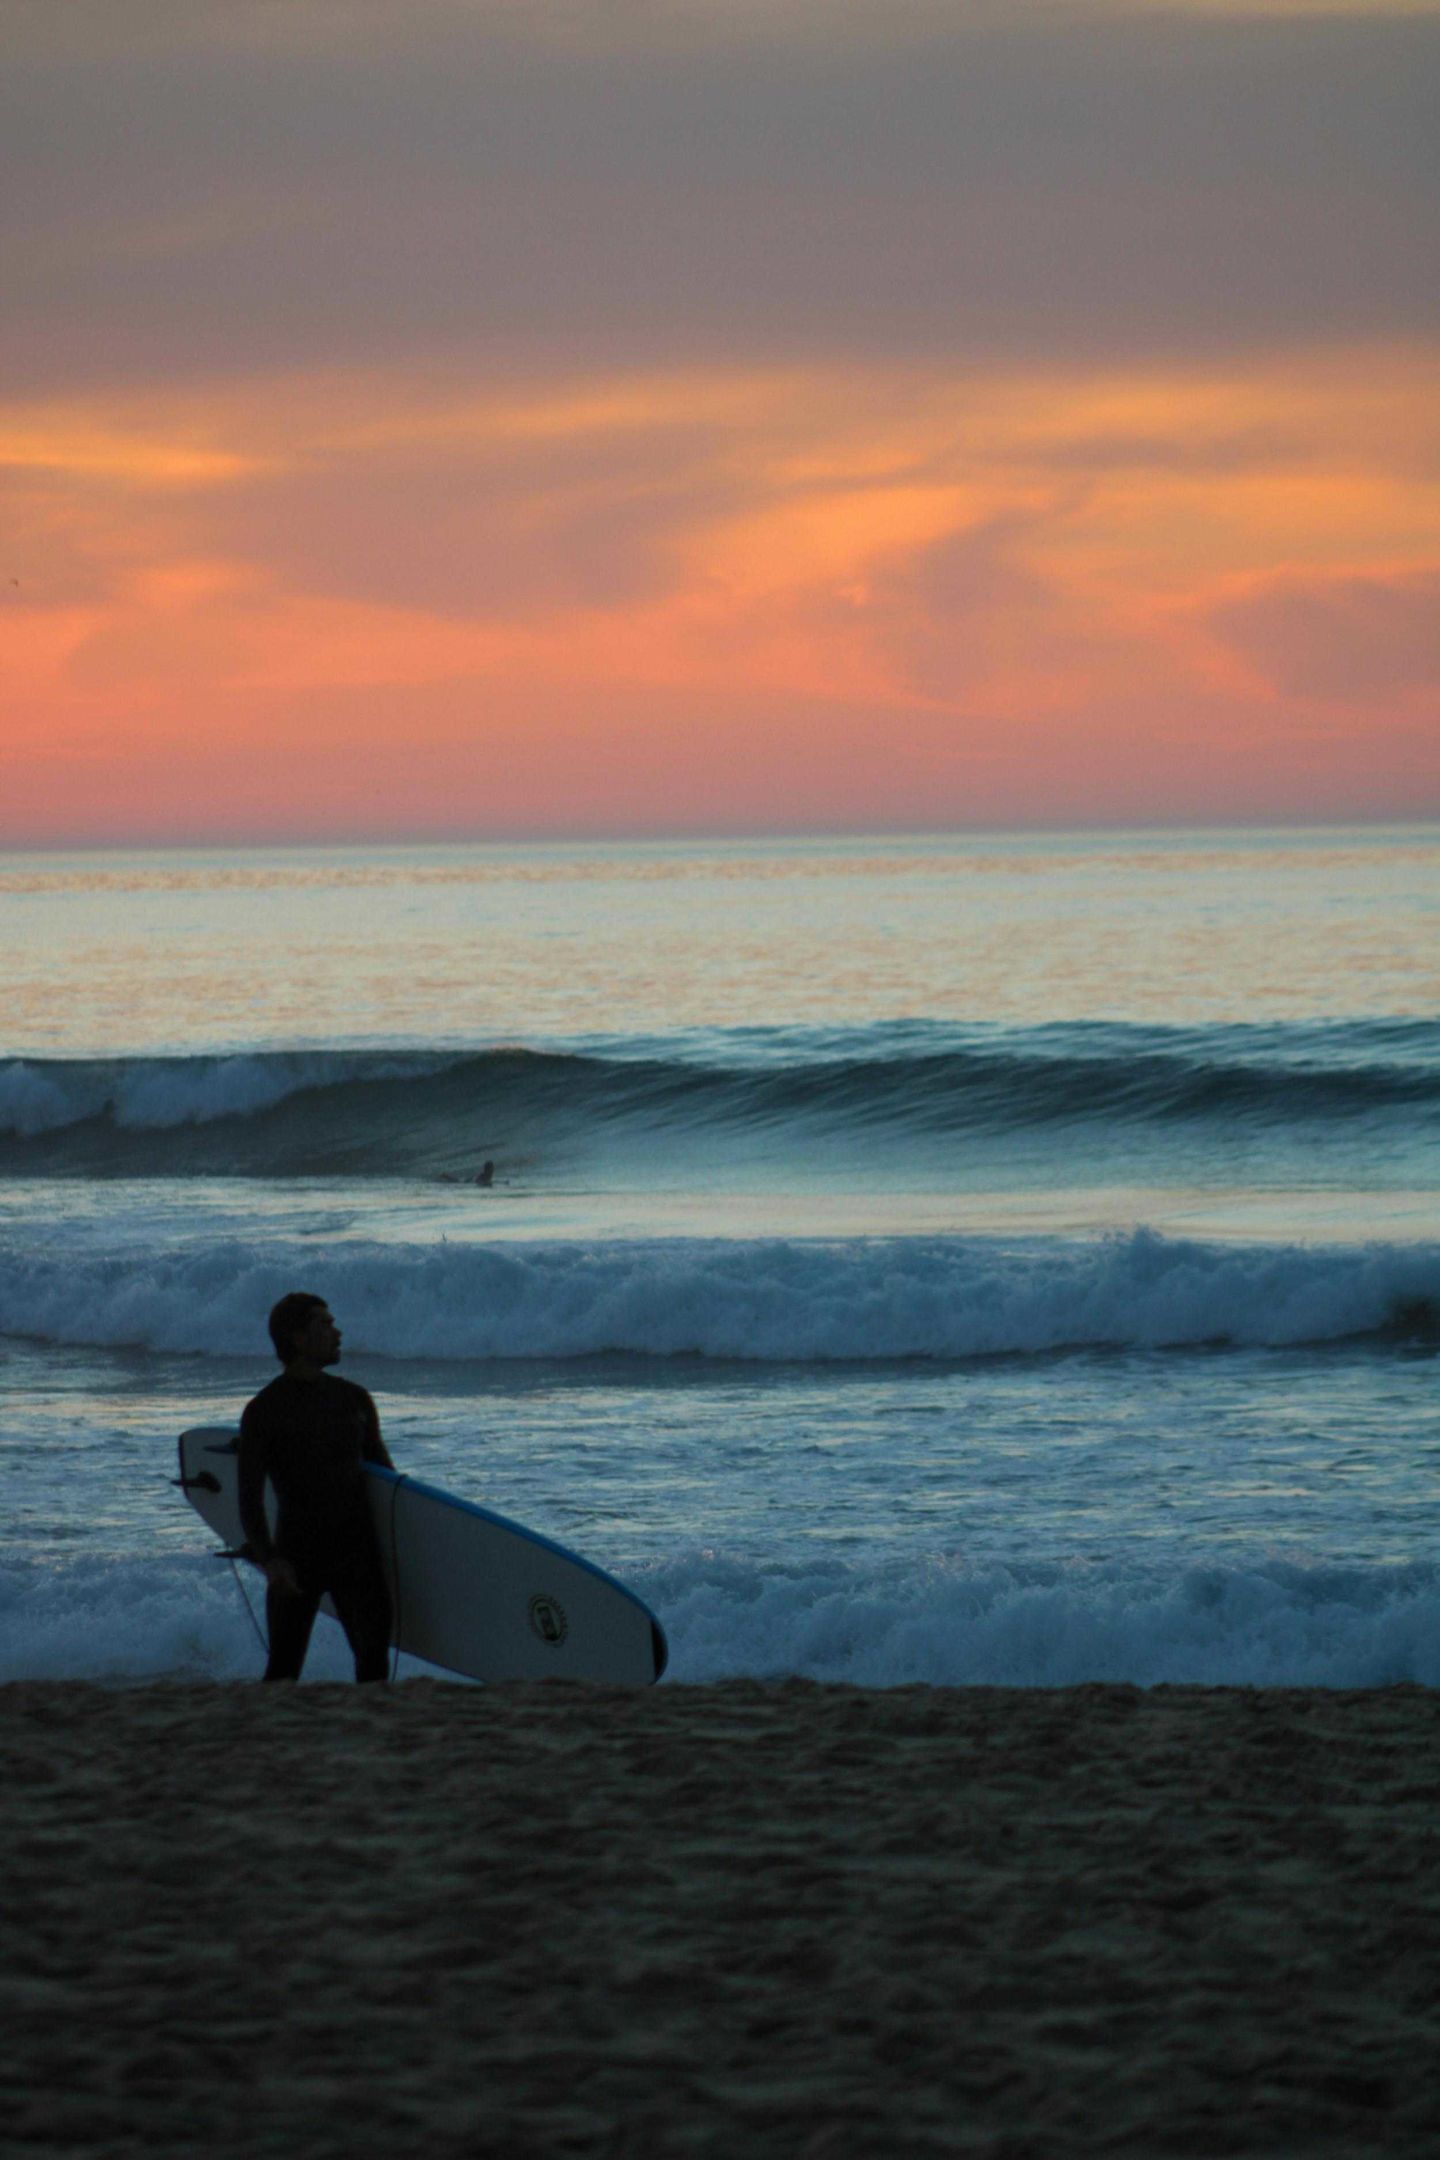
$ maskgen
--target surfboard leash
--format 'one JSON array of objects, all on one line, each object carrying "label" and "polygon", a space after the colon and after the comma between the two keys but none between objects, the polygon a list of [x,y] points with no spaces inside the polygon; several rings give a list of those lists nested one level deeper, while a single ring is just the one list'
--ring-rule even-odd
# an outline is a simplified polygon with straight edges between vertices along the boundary
[{"label": "surfboard leash", "polygon": [[[240,1553],[238,1549],[222,1548],[213,1555],[227,1561],[236,1584],[239,1589],[251,1624],[262,1650],[268,1658],[268,1640],[260,1627],[236,1563]],[[198,1489],[211,1493],[218,1493],[221,1489],[219,1481],[211,1471],[204,1470],[191,1477],[185,1473],[182,1453],[182,1467],[180,1476],[170,1479],[170,1484],[187,1492],[192,1489]]]},{"label": "surfboard leash", "polygon": [[243,1579],[240,1575],[236,1560],[232,1554],[227,1553],[222,1556],[228,1560],[232,1575],[239,1590],[252,1626],[262,1649],[268,1660],[269,1648],[267,1636],[261,1629],[250,1600]]}]

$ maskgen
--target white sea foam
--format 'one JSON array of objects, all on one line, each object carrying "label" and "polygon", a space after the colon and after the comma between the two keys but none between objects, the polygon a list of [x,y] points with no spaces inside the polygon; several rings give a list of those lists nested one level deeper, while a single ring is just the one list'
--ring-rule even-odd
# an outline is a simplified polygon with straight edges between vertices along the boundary
[{"label": "white sea foam", "polygon": [[1278,1563],[1136,1571],[1117,1565],[1024,1569],[937,1562],[915,1572],[896,1566],[869,1574],[837,1566],[768,1573],[710,1557],[661,1571],[646,1588],[670,1631],[672,1679],[703,1682],[743,1674],[777,1678],[788,1674],[862,1685],[1071,1685],[1102,1681],[1142,1684],[1372,1686],[1406,1681],[1440,1685],[1440,1581],[1433,1567],[1346,1569]]},{"label": "white sea foam", "polygon": [[656,1240],[465,1245],[220,1241],[128,1250],[0,1245],[0,1333],[64,1342],[223,1354],[254,1352],[269,1304],[297,1283],[319,1289],[343,1315],[350,1352],[445,1359],[584,1356],[607,1352],[776,1361],[966,1357],[1098,1345],[1291,1344],[1339,1339],[1440,1310],[1440,1245],[1294,1247],[1208,1244],[1141,1232],[1109,1239]]},{"label": "white sea foam", "polygon": [[[81,1106],[86,1099],[81,1090],[64,1086],[57,1072],[40,1069],[21,1060],[0,1066],[0,1131],[28,1136],[61,1128],[92,1112]],[[96,1110],[103,1105],[103,1096],[90,1088]]]},{"label": "white sea foam", "polygon": [[[252,1620],[230,1568],[202,1551],[180,1557],[140,1559],[109,1554],[40,1562],[7,1558],[0,1566],[0,1682],[30,1679],[80,1679],[126,1681],[164,1677],[235,1679],[253,1677],[265,1662],[256,1627],[263,1624],[263,1583],[251,1572],[246,1586],[256,1619]],[[341,1631],[331,1622],[317,1629],[307,1674],[314,1679],[349,1677],[351,1669]]]},{"label": "white sea foam", "polygon": [[387,1057],[299,1051],[202,1057],[150,1058],[110,1062],[43,1063],[15,1060],[0,1066],[0,1131],[27,1136],[58,1130],[107,1114],[118,1128],[131,1131],[162,1130],[261,1113],[309,1089],[434,1073],[449,1061],[443,1054]]},{"label": "white sea foam", "polygon": [[320,1083],[328,1068],[318,1059],[238,1056],[212,1060],[190,1060],[170,1066],[142,1064],[126,1074],[116,1091],[113,1107],[116,1122],[123,1127],[155,1129],[208,1122],[219,1117],[245,1115],[274,1106],[300,1090]]},{"label": "white sea foam", "polygon": [[[1071,1685],[1102,1681],[1138,1684],[1373,1686],[1407,1682],[1440,1686],[1440,1581],[1433,1566],[1350,1568],[1272,1564],[1130,1571],[1119,1565],[1023,1570],[949,1563],[767,1568],[754,1560],[697,1552],[627,1577],[660,1615],[671,1641],[670,1680],[682,1683],[793,1676],[863,1685]],[[0,1680],[71,1677],[130,1682],[177,1676],[234,1679],[256,1676],[263,1663],[261,1644],[229,1569],[207,1557],[108,1558],[41,1565],[7,1561],[0,1569]],[[351,1668],[340,1629],[322,1618],[307,1663],[308,1680],[347,1679]],[[242,1570],[257,1609],[258,1578]]]}]

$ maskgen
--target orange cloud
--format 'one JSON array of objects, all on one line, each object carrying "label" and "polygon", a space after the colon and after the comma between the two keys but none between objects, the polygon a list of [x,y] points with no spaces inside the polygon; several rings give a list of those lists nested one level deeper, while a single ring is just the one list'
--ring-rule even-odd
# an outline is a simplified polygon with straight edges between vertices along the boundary
[{"label": "orange cloud", "polygon": [[[1316,355],[1249,370],[974,371],[882,367],[628,374],[517,386],[335,374],[230,384],[203,395],[0,412],[8,489],[0,588],[5,838],[166,832],[252,830],[299,815],[313,831],[498,829],[791,824],[1168,815],[1333,815],[1386,804],[1378,774],[1405,772],[1397,809],[1440,800],[1433,739],[1416,725],[1440,548],[1440,432],[1434,355],[1398,350]],[[279,812],[277,775],[294,774],[296,741],[324,747],[332,765]]]}]

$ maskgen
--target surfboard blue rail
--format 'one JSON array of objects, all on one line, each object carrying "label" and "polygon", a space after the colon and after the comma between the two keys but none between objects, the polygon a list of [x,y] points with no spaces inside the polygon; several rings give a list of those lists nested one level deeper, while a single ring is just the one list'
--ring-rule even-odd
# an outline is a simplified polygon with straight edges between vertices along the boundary
[{"label": "surfboard blue rail", "polygon": [[[406,1473],[367,1463],[364,1470],[373,1487],[394,1489],[397,1503],[403,1494],[427,1508],[450,1511],[483,1527],[486,1532],[542,1555],[565,1572],[571,1583],[570,1597],[574,1604],[574,1577],[588,1578],[607,1599],[622,1600],[648,1628],[653,1670],[646,1678],[658,1681],[668,1664],[668,1642],[658,1617],[640,1597],[603,1568],[555,1540],[492,1509],[453,1494]],[[514,1558],[508,1546],[487,1546],[492,1566],[502,1551],[507,1561]],[[385,1530],[393,1528],[394,1508],[384,1511]],[[606,1634],[614,1630],[614,1617],[607,1614]],[[381,1509],[376,1509],[377,1529],[381,1523]],[[399,1586],[402,1599],[405,1588],[403,1580]],[[438,1656],[432,1662],[446,1663]]]}]

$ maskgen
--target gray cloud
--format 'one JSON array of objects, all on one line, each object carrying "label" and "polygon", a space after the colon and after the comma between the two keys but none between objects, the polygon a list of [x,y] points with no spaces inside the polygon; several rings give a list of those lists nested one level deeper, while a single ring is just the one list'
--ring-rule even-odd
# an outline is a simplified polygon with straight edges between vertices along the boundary
[{"label": "gray cloud", "polygon": [[1212,627],[1284,693],[1331,702],[1368,701],[1410,691],[1440,688],[1440,572],[1390,578],[1353,576],[1288,577],[1245,599],[1213,611]]},{"label": "gray cloud", "polygon": [[675,532],[693,515],[713,516],[732,500],[724,478],[710,474],[705,439],[676,427],[595,444],[541,449],[349,458],[243,482],[189,502],[197,534],[231,560],[251,560],[316,594],[340,595],[468,618],[503,613],[511,620],[566,605],[608,607],[653,594],[674,574],[667,557]]},{"label": "gray cloud", "polygon": [[608,35],[572,38],[541,8],[379,10],[369,4],[178,10],[79,4],[21,21],[0,98],[0,267],[7,303],[3,385],[15,393],[61,384],[471,354],[486,365],[576,366],[848,354],[1079,357],[1434,332],[1440,22],[1433,18],[1257,20],[967,11],[890,36],[869,17],[841,38],[744,27],[706,38],[636,9],[598,10]]}]

